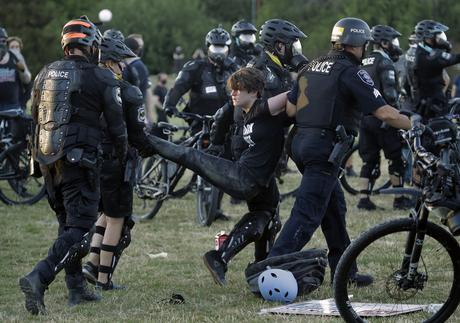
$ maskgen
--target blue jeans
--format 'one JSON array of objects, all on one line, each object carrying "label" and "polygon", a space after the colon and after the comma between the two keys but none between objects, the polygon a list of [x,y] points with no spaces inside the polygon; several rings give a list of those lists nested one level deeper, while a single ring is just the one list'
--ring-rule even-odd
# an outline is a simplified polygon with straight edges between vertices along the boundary
[{"label": "blue jeans", "polygon": [[344,195],[335,173],[331,174],[317,167],[307,167],[304,171],[302,179],[290,217],[284,225],[268,257],[277,256],[299,251],[309,242],[316,229],[320,226],[326,239],[329,250],[328,258],[332,276],[334,274],[338,261],[350,242],[346,227],[345,215],[347,210]]}]

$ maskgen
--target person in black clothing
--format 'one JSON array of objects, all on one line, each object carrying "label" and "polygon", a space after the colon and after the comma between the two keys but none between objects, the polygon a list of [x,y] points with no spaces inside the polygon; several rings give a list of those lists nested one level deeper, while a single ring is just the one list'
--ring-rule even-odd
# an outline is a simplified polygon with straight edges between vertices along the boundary
[{"label": "person in black clothing", "polygon": [[229,57],[240,67],[244,67],[250,61],[260,54],[261,50],[256,44],[256,38],[257,28],[252,24],[243,20],[239,20],[231,27],[232,44],[230,49],[230,53]]},{"label": "person in black clothing", "polygon": [[[345,223],[346,206],[343,192],[338,181],[339,168],[345,154],[352,146],[352,136],[356,135],[359,113],[373,114],[381,120],[396,128],[410,129],[410,121],[406,116],[400,115],[398,110],[386,104],[380,93],[375,87],[371,77],[366,71],[359,68],[367,42],[371,40],[370,29],[365,21],[355,18],[343,18],[336,23],[331,34],[332,49],[327,55],[313,60],[300,73],[295,86],[288,96],[287,114],[291,116],[295,115],[297,130],[292,143],[292,156],[303,176],[290,217],[284,225],[269,255],[271,257],[289,254],[301,250],[320,225],[325,236],[329,250],[328,259],[333,277],[339,259],[350,242]],[[372,277],[358,274],[356,268],[349,279],[361,286],[372,284]],[[342,126],[348,134],[338,142],[336,131],[337,126]],[[335,145],[339,145],[340,154],[332,154]]]},{"label": "person in black clothing", "polygon": [[[359,138],[359,151],[363,164],[360,175],[362,183],[361,190],[370,190],[373,183],[380,174],[380,152],[382,149],[388,161],[390,178],[393,187],[403,187],[404,164],[401,151],[402,147],[398,129],[389,126],[381,121],[372,114],[363,115],[360,123]],[[397,76],[394,64],[402,54],[398,38],[401,34],[392,27],[383,25],[375,25],[371,31],[373,50],[367,57],[362,60],[363,69],[368,72],[374,83],[374,87],[380,92],[387,103],[392,106],[399,107],[398,99],[399,97]],[[402,195],[394,198],[393,205],[394,209],[406,209],[412,206],[411,200]],[[357,207],[361,209],[375,210],[376,206],[370,199],[370,194],[363,193]]]},{"label": "person in black clothing", "polygon": [[123,287],[112,283],[112,275],[123,251],[129,244],[131,240],[130,232],[134,223],[131,219],[133,200],[133,177],[135,173],[135,166],[138,150],[143,157],[153,155],[153,150],[147,141],[143,130],[145,126],[145,115],[142,94],[138,88],[121,79],[124,66],[123,59],[136,56],[121,40],[105,37],[102,42],[100,63],[104,67],[112,71],[120,84],[124,121],[125,119],[130,147],[126,166],[116,158],[114,146],[107,127],[105,127],[102,140],[103,160],[101,176],[101,209],[102,213],[95,225],[95,232],[92,237],[89,260],[83,267],[83,272],[88,281],[95,284],[103,290],[119,289]]},{"label": "person in black clothing", "polygon": [[[214,115],[218,108],[222,106],[229,101],[229,95],[226,88],[226,82],[228,78],[237,68],[233,61],[228,58],[229,48],[231,41],[229,33],[221,27],[213,29],[206,34],[205,41],[208,52],[207,58],[203,60],[198,59],[187,62],[179,73],[172,88],[167,93],[164,104],[164,109],[167,114],[172,115],[178,111],[176,106],[183,95],[190,91],[189,95],[190,99],[187,105],[186,111],[202,115]],[[201,130],[196,127],[194,131]]]},{"label": "person in black clothing", "polygon": [[421,20],[415,27],[415,32],[419,41],[415,55],[415,86],[417,105],[416,111],[426,120],[435,117],[441,116],[448,113],[447,99],[444,90],[445,85],[444,74],[444,68],[460,63],[460,54],[454,54],[450,53],[452,45],[448,42],[445,32],[450,28],[440,23],[432,20]]},{"label": "person in black clothing", "polygon": [[19,65],[18,67],[21,73],[23,68],[23,77],[21,77],[21,88],[19,94],[20,101],[22,106],[23,110],[26,110],[27,103],[31,96],[32,83],[31,80],[31,74],[27,66],[24,56],[22,54],[23,44],[22,39],[16,36],[10,36],[7,40],[8,49],[18,60]]},{"label": "person in black clothing", "polygon": [[242,68],[231,76],[228,81],[229,86],[232,90],[232,99],[234,105],[242,108],[244,112],[244,137],[249,147],[243,152],[240,159],[234,162],[221,158],[190,148],[177,145],[153,136],[148,137],[151,143],[160,155],[190,169],[226,193],[236,198],[246,200],[249,210],[235,226],[230,233],[228,238],[218,251],[213,250],[208,252],[204,255],[204,261],[213,276],[216,283],[222,285],[226,283],[225,276],[228,262],[249,243],[255,242],[255,260],[260,261],[265,259],[280,225],[277,217],[279,200],[279,194],[274,176],[274,172],[283,148],[284,137],[283,130],[285,115],[283,110],[286,102],[286,93],[268,100],[261,97],[264,86],[264,80],[261,72],[253,68]]},{"label": "person in black clothing", "polygon": [[168,75],[165,73],[159,73],[158,76],[157,81],[158,81],[156,86],[155,86],[153,90],[154,100],[154,104],[157,115],[157,121],[160,122],[162,121],[165,122],[167,121],[167,117],[164,111],[163,110],[163,106],[168,89],[167,87]]},{"label": "person in black clothing", "polygon": [[100,156],[98,148],[101,142],[101,133],[100,118],[103,113],[109,134],[114,143],[115,156],[121,162],[125,162],[127,147],[127,135],[121,107],[120,88],[117,81],[111,72],[97,66],[102,36],[97,28],[85,15],[65,24],[62,31],[62,47],[64,51],[64,58],[47,65],[38,74],[33,87],[32,117],[35,128],[33,143],[33,157],[40,165],[40,170],[44,177],[50,206],[56,214],[59,223],[58,236],[48,252],[47,257],[39,262],[30,273],[19,279],[19,285],[25,296],[25,308],[32,314],[45,314],[44,293],[61,269],[65,269],[65,279],[69,294],[68,302],[71,307],[84,300],[97,300],[101,297],[88,290],[82,273],[81,258],[87,253],[89,246],[89,231],[96,221],[100,194],[99,184],[100,170]]},{"label": "person in black clothing", "polygon": [[[123,71],[123,79],[128,82],[134,86],[139,87],[140,85],[139,73],[135,67],[135,64],[129,64],[134,59],[131,57],[129,57],[125,59],[125,67]],[[104,32],[103,37],[106,38],[111,38],[119,40],[123,42],[125,41],[125,38],[123,34],[120,30],[114,29],[109,29]]]}]

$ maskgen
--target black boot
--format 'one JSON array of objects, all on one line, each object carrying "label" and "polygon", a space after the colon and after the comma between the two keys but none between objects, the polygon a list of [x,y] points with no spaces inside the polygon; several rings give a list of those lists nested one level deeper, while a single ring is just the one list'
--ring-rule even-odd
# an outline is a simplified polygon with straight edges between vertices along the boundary
[{"label": "black boot", "polygon": [[97,266],[93,265],[92,263],[88,261],[83,265],[82,272],[84,276],[88,282],[94,285],[96,285],[98,274],[98,270]]},{"label": "black boot", "polygon": [[227,270],[227,264],[222,260],[220,252],[215,250],[211,250],[206,253],[203,257],[204,262],[214,279],[215,283],[222,286],[226,285],[225,274]]},{"label": "black boot", "polygon": [[377,207],[376,206],[369,198],[370,197],[364,197],[366,198],[361,198],[358,203],[357,207],[358,209],[362,209],[369,210],[369,211],[376,210]]},{"label": "black boot", "polygon": [[84,301],[97,301],[101,300],[101,295],[90,289],[87,284],[86,281],[81,273],[73,275],[66,275],[65,279],[67,287],[69,291],[68,300],[68,306],[72,307],[77,305]]},{"label": "black boot", "polygon": [[47,285],[41,282],[38,271],[32,271],[27,275],[19,279],[19,285],[21,290],[25,296],[25,306],[27,311],[34,315],[43,314],[43,315],[47,314],[46,309],[44,302],[44,292],[47,287]]}]

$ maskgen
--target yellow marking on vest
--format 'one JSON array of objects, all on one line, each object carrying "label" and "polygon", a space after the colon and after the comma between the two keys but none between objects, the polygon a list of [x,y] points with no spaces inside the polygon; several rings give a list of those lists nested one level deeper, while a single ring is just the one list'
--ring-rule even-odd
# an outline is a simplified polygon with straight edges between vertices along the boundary
[{"label": "yellow marking on vest", "polygon": [[303,108],[307,107],[309,103],[309,101],[306,95],[306,91],[308,84],[308,80],[303,76],[301,76],[298,81],[299,85],[299,93],[296,106],[297,111],[301,110]]}]

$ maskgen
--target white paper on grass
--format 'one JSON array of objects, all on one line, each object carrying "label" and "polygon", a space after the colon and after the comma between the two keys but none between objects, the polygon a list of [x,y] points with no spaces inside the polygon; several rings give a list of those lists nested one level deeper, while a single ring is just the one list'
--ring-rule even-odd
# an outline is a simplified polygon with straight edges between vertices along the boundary
[{"label": "white paper on grass", "polygon": [[[332,316],[340,316],[340,315],[336,307],[334,299],[330,298],[331,299],[319,300],[314,300],[303,302],[294,303],[282,306],[264,309],[260,310],[259,314],[284,314],[307,315]],[[369,317],[383,317],[392,316],[420,311],[424,310],[435,304],[420,305],[402,304],[363,303],[352,302],[353,307],[360,316]]]}]

